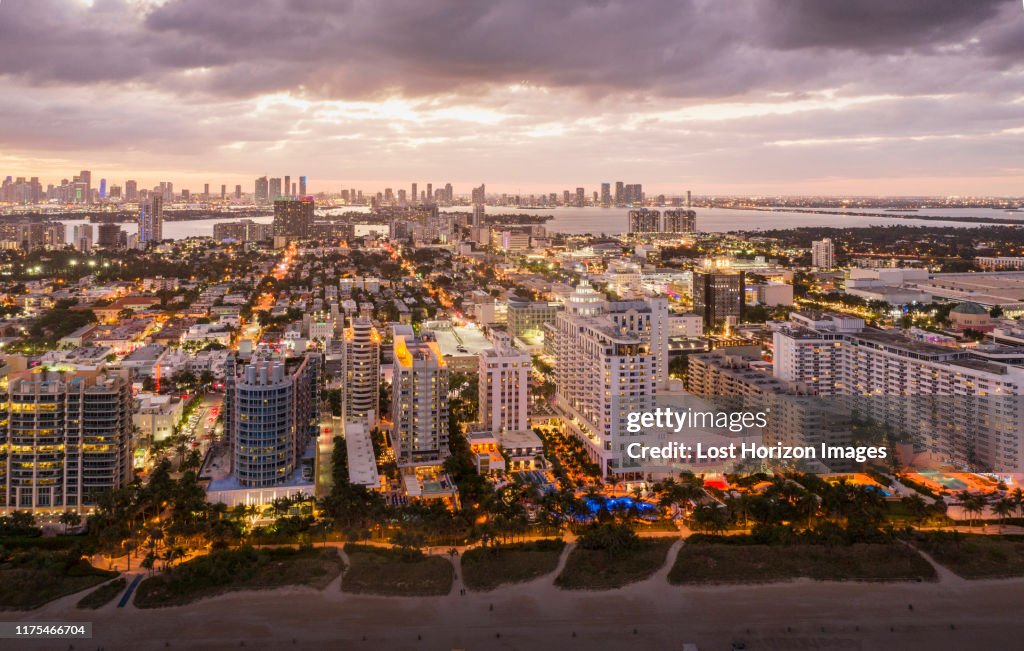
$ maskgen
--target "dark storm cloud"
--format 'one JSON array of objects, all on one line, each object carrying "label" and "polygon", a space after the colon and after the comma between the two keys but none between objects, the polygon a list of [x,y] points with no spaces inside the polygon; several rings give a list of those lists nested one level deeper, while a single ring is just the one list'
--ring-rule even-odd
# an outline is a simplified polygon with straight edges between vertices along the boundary
[{"label": "dark storm cloud", "polygon": [[[279,90],[302,91],[314,97],[357,97],[383,93],[426,95],[439,92],[470,92],[490,84],[524,83],[581,90],[597,97],[612,91],[637,91],[671,97],[729,96],[767,88],[815,88],[823,79],[843,86],[843,58],[826,53],[840,51],[858,58],[898,52],[929,56],[974,37],[980,41],[957,56],[990,57],[977,65],[998,69],[1016,63],[1010,56],[1024,43],[1020,21],[1012,31],[1000,17],[1010,0],[751,0],[743,3],[710,0],[517,0],[513,1],[405,0],[171,0],[151,7],[123,0],[98,0],[92,8],[74,0],[9,0],[0,5],[0,71],[34,83],[144,83],[215,94],[246,96]],[[821,56],[808,56],[807,50],[821,50]]]}]

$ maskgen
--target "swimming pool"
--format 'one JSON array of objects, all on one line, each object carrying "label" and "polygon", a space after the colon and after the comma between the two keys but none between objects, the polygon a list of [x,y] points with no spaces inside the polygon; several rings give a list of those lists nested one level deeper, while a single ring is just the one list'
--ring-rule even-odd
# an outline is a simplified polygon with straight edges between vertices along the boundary
[{"label": "swimming pool", "polygon": [[951,490],[962,490],[968,488],[968,484],[954,477],[938,471],[920,471],[919,474]]},{"label": "swimming pool", "polygon": [[638,512],[643,513],[648,513],[654,511],[656,506],[652,503],[641,500],[636,500],[630,497],[604,498],[585,498],[587,509],[593,514],[597,514],[603,507],[610,511],[623,510],[627,510],[635,506]]}]

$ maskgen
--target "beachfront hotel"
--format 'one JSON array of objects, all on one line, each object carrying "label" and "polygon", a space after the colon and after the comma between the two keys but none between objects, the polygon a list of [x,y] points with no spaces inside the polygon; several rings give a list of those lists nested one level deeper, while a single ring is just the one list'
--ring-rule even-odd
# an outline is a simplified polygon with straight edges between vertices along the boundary
[{"label": "beachfront hotel", "polygon": [[591,459],[600,466],[604,474],[626,478],[641,471],[639,465],[624,453],[630,434],[625,430],[628,413],[648,411],[654,407],[657,390],[667,384],[668,362],[668,308],[666,299],[655,298],[644,301],[607,301],[584,280],[566,302],[566,310],[558,315],[555,326],[556,405],[563,415],[568,432],[583,441]]},{"label": "beachfront hotel", "polygon": [[935,461],[967,469],[1019,474],[1024,468],[1024,413],[1020,408],[1020,396],[1024,394],[1024,351],[1016,347],[992,346],[964,349],[912,340],[887,331],[866,327],[861,318],[831,313],[793,313],[789,322],[775,325],[773,375],[785,381],[802,383],[818,396],[843,396],[852,410],[900,435],[908,436],[916,449],[929,452]]}]

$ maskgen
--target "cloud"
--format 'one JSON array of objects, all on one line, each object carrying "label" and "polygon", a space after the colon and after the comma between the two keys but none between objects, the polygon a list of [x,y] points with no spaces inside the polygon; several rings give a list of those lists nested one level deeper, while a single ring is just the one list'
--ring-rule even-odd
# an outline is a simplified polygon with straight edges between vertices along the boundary
[{"label": "cloud", "polygon": [[[1000,178],[1020,175],[1005,153],[1020,141],[1010,129],[1024,122],[1023,14],[1018,3],[989,0],[739,0],[478,0],[156,0],[7,0],[0,4],[0,149],[21,160],[76,161],[86,157],[123,169],[176,169],[199,175],[219,170],[240,179],[273,166],[301,165],[319,179],[376,179],[444,172],[456,179],[550,184],[616,176],[672,184],[696,177],[703,182],[820,177],[830,155],[834,174],[895,175],[897,163],[919,175],[947,175],[967,162]],[[957,148],[971,157],[956,163],[936,158]]]}]

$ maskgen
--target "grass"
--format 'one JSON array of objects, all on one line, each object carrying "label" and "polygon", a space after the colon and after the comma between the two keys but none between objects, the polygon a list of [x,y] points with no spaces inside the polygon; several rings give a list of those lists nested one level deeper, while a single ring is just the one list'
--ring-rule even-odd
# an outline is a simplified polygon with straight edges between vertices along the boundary
[{"label": "grass", "polygon": [[931,556],[934,560],[963,578],[972,579],[1003,578],[1024,576],[1024,541],[1017,537],[936,532],[924,535],[917,543],[920,548]]},{"label": "grass", "polygon": [[105,584],[94,590],[80,600],[77,604],[77,609],[97,609],[104,606],[123,592],[127,585],[126,579],[121,577],[111,582]]},{"label": "grass", "polygon": [[245,547],[240,549],[217,551],[193,559],[156,576],[144,580],[137,589],[134,604],[141,608],[154,608],[187,604],[200,599],[232,591],[271,589],[292,585],[303,585],[322,589],[342,571],[342,560],[335,549],[255,548]]},{"label": "grass", "polygon": [[396,596],[438,596],[450,594],[453,582],[454,568],[448,560],[438,556],[416,555],[394,549],[349,543],[345,548],[350,564],[342,580],[342,591],[351,593]]},{"label": "grass", "polygon": [[529,581],[553,572],[557,567],[558,561],[565,544],[562,540],[545,539],[541,540],[497,547],[470,549],[463,554],[461,565],[465,584],[469,589],[477,591],[488,591],[507,583],[519,583]]},{"label": "grass", "polygon": [[38,550],[26,550],[11,552],[0,564],[0,610],[28,610],[36,608],[61,597],[81,591],[117,577],[118,573],[95,568],[75,553]]},{"label": "grass", "polygon": [[936,574],[931,564],[913,550],[900,543],[859,543],[837,546],[806,544],[782,545],[687,542],[682,548],[667,578],[671,584],[737,584],[764,583],[802,578],[833,581],[895,581],[936,580]]},{"label": "grass", "polygon": [[675,541],[675,538],[645,538],[638,541],[635,549],[627,550],[617,555],[602,549],[585,549],[578,547],[573,549],[562,572],[555,580],[555,585],[563,589],[578,590],[599,590],[616,589],[648,578],[664,565],[668,550]]}]

